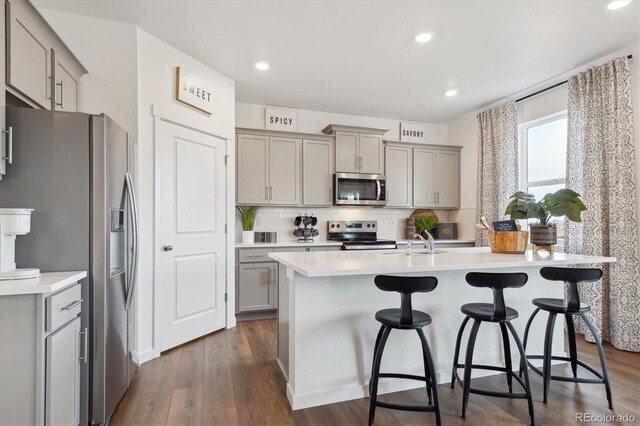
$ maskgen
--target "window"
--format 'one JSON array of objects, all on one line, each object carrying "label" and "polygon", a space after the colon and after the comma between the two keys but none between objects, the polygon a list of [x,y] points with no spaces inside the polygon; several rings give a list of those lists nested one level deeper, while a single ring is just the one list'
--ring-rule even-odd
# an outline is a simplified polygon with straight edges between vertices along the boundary
[{"label": "window", "polygon": [[[520,149],[520,189],[533,194],[538,200],[548,193],[552,193],[566,186],[567,136],[567,118],[566,111],[555,114],[519,125]],[[558,226],[558,236],[563,237],[564,232],[563,219],[554,219]]]}]

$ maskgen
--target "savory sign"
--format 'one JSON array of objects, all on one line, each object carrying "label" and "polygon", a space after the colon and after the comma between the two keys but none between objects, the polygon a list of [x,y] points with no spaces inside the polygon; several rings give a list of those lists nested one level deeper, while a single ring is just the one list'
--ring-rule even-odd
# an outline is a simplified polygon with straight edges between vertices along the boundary
[{"label": "savory sign", "polygon": [[208,82],[184,69],[181,67],[177,67],[176,72],[176,99],[209,114],[213,114],[213,91],[212,87]]},{"label": "savory sign", "polygon": [[400,142],[425,142],[425,124],[412,123],[400,122]]}]

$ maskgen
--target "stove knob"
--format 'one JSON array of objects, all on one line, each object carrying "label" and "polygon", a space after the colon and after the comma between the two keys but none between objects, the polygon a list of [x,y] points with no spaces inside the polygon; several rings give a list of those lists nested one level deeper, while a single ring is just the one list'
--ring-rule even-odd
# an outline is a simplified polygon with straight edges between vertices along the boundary
[{"label": "stove knob", "polygon": [[367,227],[370,228],[371,228],[371,224],[367,224]]},{"label": "stove knob", "polygon": [[335,224],[331,224],[331,228],[335,228]]},{"label": "stove knob", "polygon": [[374,224],[371,226],[375,228],[377,226]]},{"label": "stove knob", "polygon": [[339,228],[340,228],[340,224],[337,224],[336,227]]}]

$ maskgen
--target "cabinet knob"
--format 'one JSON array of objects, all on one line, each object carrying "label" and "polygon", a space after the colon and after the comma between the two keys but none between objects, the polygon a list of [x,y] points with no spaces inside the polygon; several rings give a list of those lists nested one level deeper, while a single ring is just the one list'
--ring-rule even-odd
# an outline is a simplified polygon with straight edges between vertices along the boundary
[{"label": "cabinet knob", "polygon": [[172,251],[174,247],[172,247],[174,246],[170,244],[166,244],[162,246],[162,250],[168,252],[168,251]]}]

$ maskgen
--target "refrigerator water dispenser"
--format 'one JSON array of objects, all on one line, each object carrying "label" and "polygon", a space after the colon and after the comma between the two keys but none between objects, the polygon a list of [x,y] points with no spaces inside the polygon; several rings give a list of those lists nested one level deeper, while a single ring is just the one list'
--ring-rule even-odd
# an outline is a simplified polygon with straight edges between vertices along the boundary
[{"label": "refrigerator water dispenser", "polygon": [[0,280],[8,280],[34,278],[40,276],[40,270],[36,268],[16,269],[15,256],[15,241],[17,235],[27,235],[30,231],[32,209],[0,208]]}]

